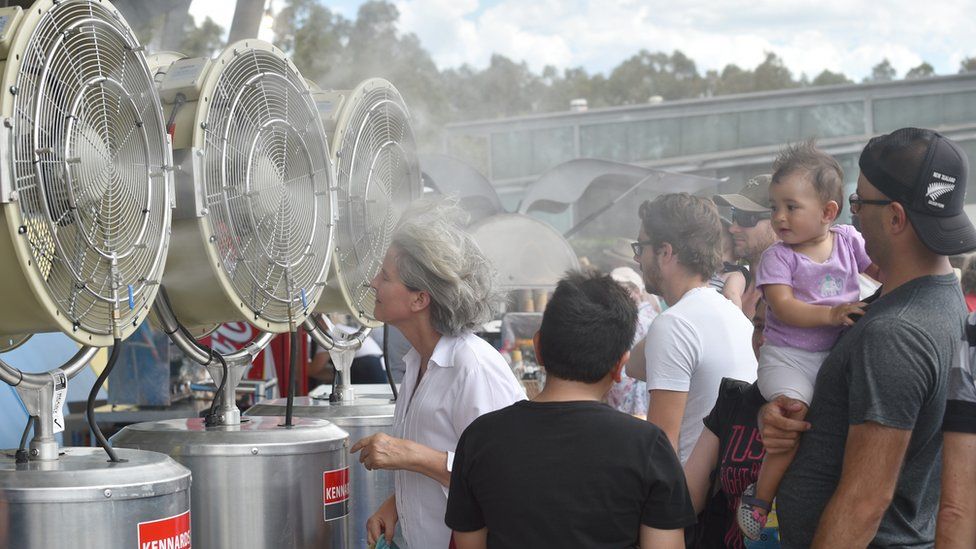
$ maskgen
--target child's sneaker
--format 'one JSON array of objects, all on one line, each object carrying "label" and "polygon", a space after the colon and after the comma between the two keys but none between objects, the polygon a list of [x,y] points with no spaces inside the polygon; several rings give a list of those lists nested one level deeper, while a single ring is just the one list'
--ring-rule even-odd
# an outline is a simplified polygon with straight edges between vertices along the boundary
[{"label": "child's sneaker", "polygon": [[771,508],[770,503],[755,497],[756,492],[756,488],[755,484],[751,484],[744,491],[742,495],[737,509],[736,518],[738,525],[746,537],[751,540],[759,540],[766,523],[768,514]]}]

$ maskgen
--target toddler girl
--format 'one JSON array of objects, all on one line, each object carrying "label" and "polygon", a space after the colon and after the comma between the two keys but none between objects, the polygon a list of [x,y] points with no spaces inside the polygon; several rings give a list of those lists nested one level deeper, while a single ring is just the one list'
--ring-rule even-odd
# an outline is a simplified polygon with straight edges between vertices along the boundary
[{"label": "toddler girl", "polygon": [[[799,400],[806,406],[792,418],[803,419],[812,400],[816,376],[823,361],[845,327],[853,324],[855,317],[864,313],[859,297],[858,272],[876,276],[876,269],[865,251],[863,237],[850,225],[831,226],[841,211],[843,174],[838,162],[810,142],[786,148],[774,165],[775,172],[770,186],[771,224],[780,239],[763,253],[756,274],[757,283],[768,306],[764,345],[760,349],[758,384],[763,396],[768,400],[783,396]],[[736,519],[747,538],[755,539],[759,537],[780,482],[795,455],[791,453],[765,456],[757,482],[742,493]]]}]

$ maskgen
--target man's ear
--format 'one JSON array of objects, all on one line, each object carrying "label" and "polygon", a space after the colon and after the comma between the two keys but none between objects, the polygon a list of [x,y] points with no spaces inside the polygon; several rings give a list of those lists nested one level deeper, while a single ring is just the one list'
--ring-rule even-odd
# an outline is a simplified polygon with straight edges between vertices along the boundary
[{"label": "man's ear", "polygon": [[888,216],[888,223],[891,229],[892,234],[900,234],[911,226],[903,205],[897,202],[893,202],[889,207],[891,212]]},{"label": "man's ear", "polygon": [[668,260],[674,256],[674,250],[671,244],[667,242],[663,242],[655,251],[655,255],[656,254],[660,255],[662,260]]},{"label": "man's ear", "polygon": [[533,337],[533,345],[535,353],[535,360],[538,365],[544,367],[543,358],[540,349],[540,331],[537,331]]}]

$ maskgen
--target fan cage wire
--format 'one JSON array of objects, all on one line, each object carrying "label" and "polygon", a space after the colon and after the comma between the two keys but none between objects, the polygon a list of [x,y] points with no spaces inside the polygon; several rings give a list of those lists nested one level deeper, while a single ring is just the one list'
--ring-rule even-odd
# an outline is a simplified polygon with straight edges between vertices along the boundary
[{"label": "fan cage wire", "polygon": [[390,84],[375,87],[369,86],[359,100],[348,107],[354,109],[338,147],[337,167],[339,216],[337,221],[336,250],[334,259],[337,263],[339,278],[352,307],[363,317],[374,321],[375,296],[368,284],[379,270],[402,210],[419,195],[420,176],[415,141],[406,107],[399,93]]},{"label": "fan cage wire", "polygon": [[307,314],[311,302],[321,293],[327,273],[332,237],[331,169],[326,138],[304,79],[284,57],[263,49],[237,49],[234,56],[222,67],[204,122],[205,194],[211,244],[241,306],[253,311],[253,319],[290,323]]},{"label": "fan cage wire", "polygon": [[170,218],[166,137],[161,106],[137,39],[109,5],[82,0],[57,3],[41,16],[28,41],[14,87],[11,148],[13,177],[21,223],[18,232],[25,237],[36,269],[56,307],[56,314],[65,316],[76,330],[102,335],[117,335],[121,327],[134,326],[148,311],[155,296],[164,261]]}]

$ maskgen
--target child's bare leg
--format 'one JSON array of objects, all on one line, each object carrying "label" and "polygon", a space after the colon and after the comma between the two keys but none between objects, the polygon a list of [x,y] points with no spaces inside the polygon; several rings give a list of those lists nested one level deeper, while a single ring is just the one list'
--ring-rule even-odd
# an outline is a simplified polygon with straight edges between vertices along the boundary
[{"label": "child's bare leg", "polygon": [[[776,454],[766,454],[764,458],[756,484],[756,498],[772,503],[783,477],[796,454],[796,447],[791,452]],[[800,410],[787,414],[790,419],[803,420],[808,412],[808,406],[804,405]]]},{"label": "child's bare leg", "polygon": [[[782,454],[766,454],[756,483],[747,487],[743,492],[736,513],[736,520],[743,533],[748,539],[759,540],[780,483],[795,455],[795,450]],[[800,410],[787,414],[792,419],[804,419],[809,408],[805,404]]]}]

